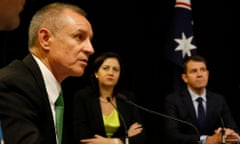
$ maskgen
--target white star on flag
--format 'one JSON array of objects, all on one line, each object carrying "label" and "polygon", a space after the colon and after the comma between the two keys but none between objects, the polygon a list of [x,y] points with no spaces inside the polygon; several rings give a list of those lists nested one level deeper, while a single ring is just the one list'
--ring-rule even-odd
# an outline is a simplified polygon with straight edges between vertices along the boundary
[{"label": "white star on flag", "polygon": [[184,32],[182,32],[182,37],[181,39],[177,38],[174,39],[174,41],[178,43],[178,45],[175,50],[176,51],[182,51],[182,56],[184,59],[185,55],[190,56],[191,56],[191,50],[196,49],[197,47],[191,43],[193,38],[193,36],[191,36],[188,38],[187,39],[184,33]]},{"label": "white star on flag", "polygon": [[197,53],[198,48],[195,39],[193,26],[194,22],[192,18],[192,15],[191,0],[176,0],[175,6],[175,10],[168,35],[165,52],[166,56],[166,58],[170,60],[174,65],[173,64],[174,74],[174,85],[173,89],[176,90],[180,89],[184,84],[181,78],[182,70],[185,59],[190,56],[198,54]]}]

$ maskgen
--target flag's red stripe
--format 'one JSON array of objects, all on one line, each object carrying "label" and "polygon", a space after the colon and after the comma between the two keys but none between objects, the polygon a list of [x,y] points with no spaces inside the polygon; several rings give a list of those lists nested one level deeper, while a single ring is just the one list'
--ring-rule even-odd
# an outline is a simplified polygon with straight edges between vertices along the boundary
[{"label": "flag's red stripe", "polygon": [[176,6],[181,6],[181,5],[191,8],[191,4],[186,3],[182,2],[176,2]]}]

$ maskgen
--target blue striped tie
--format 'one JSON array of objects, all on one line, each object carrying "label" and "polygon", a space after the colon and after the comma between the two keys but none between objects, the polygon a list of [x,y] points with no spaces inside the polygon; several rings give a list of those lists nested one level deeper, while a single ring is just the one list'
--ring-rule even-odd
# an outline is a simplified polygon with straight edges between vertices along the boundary
[{"label": "blue striped tie", "polygon": [[198,126],[200,130],[200,133],[204,127],[205,119],[205,112],[204,107],[202,102],[203,100],[204,99],[200,97],[196,100],[198,103]]}]

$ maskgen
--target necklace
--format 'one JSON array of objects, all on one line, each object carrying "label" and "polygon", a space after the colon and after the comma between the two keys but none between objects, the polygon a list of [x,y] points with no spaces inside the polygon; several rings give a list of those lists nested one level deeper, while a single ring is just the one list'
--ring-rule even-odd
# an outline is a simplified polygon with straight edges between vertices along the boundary
[{"label": "necklace", "polygon": [[102,97],[99,97],[99,100],[104,103],[108,103],[108,100]]}]

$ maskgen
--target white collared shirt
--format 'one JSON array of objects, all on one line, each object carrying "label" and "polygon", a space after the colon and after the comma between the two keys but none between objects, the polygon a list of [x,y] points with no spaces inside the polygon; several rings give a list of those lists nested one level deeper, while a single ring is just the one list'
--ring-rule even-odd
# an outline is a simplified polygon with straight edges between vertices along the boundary
[{"label": "white collared shirt", "polygon": [[38,65],[40,68],[44,81],[45,86],[47,91],[49,101],[51,108],[53,118],[54,122],[55,130],[56,132],[56,126],[55,109],[55,103],[57,99],[59,94],[61,91],[61,85],[56,79],[52,73],[37,57],[33,55],[33,57],[36,61]]},{"label": "white collared shirt", "polygon": [[[194,107],[196,113],[196,117],[198,117],[198,105],[197,98],[202,97],[203,99],[203,101],[202,102],[205,110],[205,114],[207,110],[206,104],[207,102],[206,95],[206,90],[205,88],[203,94],[199,95],[195,94],[189,87],[188,90],[191,96]],[[200,138],[202,144],[206,144],[206,141],[207,135],[201,135]]]},{"label": "white collared shirt", "polygon": [[198,104],[197,100],[196,102],[197,98],[202,97],[203,99],[202,104],[203,102],[204,109],[206,113],[207,108],[206,105],[207,100],[206,97],[206,88],[203,93],[204,94],[198,95],[192,91],[192,90],[188,88],[188,90],[191,96],[193,104],[195,109],[196,115],[197,118],[198,114]]}]

